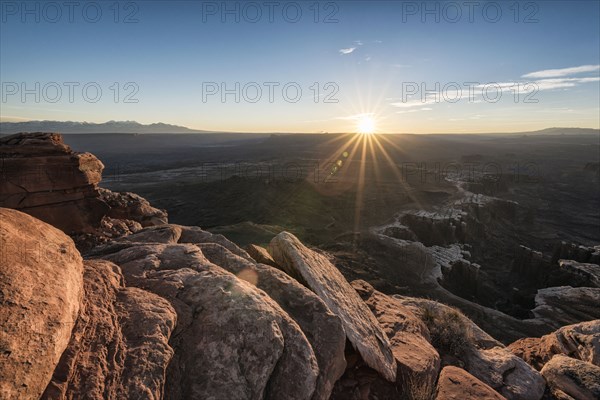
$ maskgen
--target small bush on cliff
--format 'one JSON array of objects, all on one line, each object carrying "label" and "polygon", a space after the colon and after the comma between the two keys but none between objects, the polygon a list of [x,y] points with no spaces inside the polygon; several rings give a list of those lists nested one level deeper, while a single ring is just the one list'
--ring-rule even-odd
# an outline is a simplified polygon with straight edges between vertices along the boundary
[{"label": "small bush on cliff", "polygon": [[465,317],[457,310],[453,308],[444,306],[435,306],[427,304],[423,308],[423,312],[421,317],[427,326],[430,332],[432,345],[439,351],[458,357],[462,355],[468,346],[471,338],[471,333]]}]

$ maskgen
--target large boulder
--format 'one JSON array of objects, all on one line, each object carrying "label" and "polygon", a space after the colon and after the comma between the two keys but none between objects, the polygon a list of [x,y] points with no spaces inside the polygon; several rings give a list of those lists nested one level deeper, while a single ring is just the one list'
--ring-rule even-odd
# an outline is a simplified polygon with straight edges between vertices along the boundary
[{"label": "large boulder", "polygon": [[269,246],[269,251],[276,263],[282,267],[287,273],[303,282],[321,298],[333,313],[337,314],[341,319],[348,338],[360,354],[365,362],[389,381],[394,382],[396,378],[396,362],[387,336],[370,310],[340,272],[325,256],[306,247],[293,235],[287,232],[283,232],[273,238]]},{"label": "large boulder", "polygon": [[98,250],[97,254],[127,267],[128,274],[143,275],[147,269],[175,269],[185,265],[201,270],[205,266],[212,264],[217,265],[266,292],[300,327],[313,348],[319,367],[319,373],[313,399],[328,399],[334,384],[343,373],[345,368],[344,349],[346,341],[345,333],[339,317],[332,313],[320,298],[311,291],[283,272],[268,265],[256,263],[247,253],[222,236],[203,231],[199,228],[174,225],[172,224],[146,228],[136,233],[120,239],[105,247]]},{"label": "large boulder", "polygon": [[600,320],[595,320],[566,326],[540,338],[523,338],[509,345],[508,348],[516,355],[522,358],[536,369],[541,370],[546,363],[551,360],[554,355],[561,354],[600,366]]},{"label": "large boulder", "polygon": [[319,374],[313,399],[329,399],[332,390],[335,383],[343,374],[346,366],[344,355],[346,340],[345,332],[339,317],[331,312],[322,300],[314,293],[283,272],[271,266],[264,264],[255,264],[233,253],[218,243],[199,243],[197,245],[211,262],[218,265],[263,290],[285,310],[300,327],[309,341],[315,353],[319,367]]},{"label": "large boulder", "polygon": [[15,210],[0,208],[0,397],[8,399],[38,399],[51,379],[53,371],[68,343],[79,311],[83,290],[83,266],[82,259],[72,240],[61,231],[31,216]]},{"label": "large boulder", "polygon": [[70,342],[54,372],[52,379],[45,391],[43,399],[67,399],[76,398],[97,399],[162,399],[165,382],[165,372],[174,352],[168,342],[176,323],[176,312],[166,300],[152,293],[136,288],[126,287],[119,267],[107,261],[85,261],[84,284],[84,296],[80,314],[72,334]]},{"label": "large boulder", "polygon": [[352,285],[369,307],[386,333],[390,341],[392,350],[398,366],[397,377],[399,384],[404,385],[417,382],[424,387],[433,387],[437,378],[440,366],[440,356],[433,346],[429,343],[430,335],[428,328],[409,308],[403,305],[400,301],[375,290],[371,285],[363,280],[352,281]]},{"label": "large boulder", "polygon": [[63,143],[62,135],[54,133],[20,133],[0,139],[0,207],[14,208],[20,210],[52,225],[68,233],[77,232],[88,232],[99,227],[109,208],[107,204],[98,198],[97,185],[100,181],[104,166],[94,155],[87,153],[76,153]]},{"label": "large boulder", "polygon": [[562,355],[556,355],[545,365],[541,372],[548,384],[550,391],[554,397],[560,400],[596,400],[600,398],[600,367]]},{"label": "large boulder", "polygon": [[446,366],[439,375],[435,400],[505,400],[505,397],[502,396],[487,385],[464,370],[453,366]]},{"label": "large boulder", "polygon": [[[157,294],[171,302],[177,313],[178,322],[171,344],[176,352],[167,372],[166,397],[173,399],[202,398],[260,399],[311,399],[317,387],[320,369],[312,346],[299,325],[266,293],[239,274],[239,278],[209,260],[198,245],[190,243],[144,243],[123,241],[105,249],[107,253],[103,257],[120,265],[128,282]],[[325,317],[321,308],[321,314],[312,318],[329,318],[331,324],[335,324],[335,316]],[[164,230],[156,228],[140,233],[139,239],[150,231],[157,233]],[[163,231],[158,237],[166,238]],[[308,297],[303,304],[310,304]]]},{"label": "large boulder", "polygon": [[311,399],[316,386],[318,367],[314,352],[299,326],[263,292],[244,280],[239,279],[217,266],[207,266],[201,271],[182,269],[148,274],[146,287],[170,300],[176,309],[181,321],[177,328],[172,344],[175,349],[175,355],[168,371],[166,397],[173,399],[206,398],[225,399]]}]

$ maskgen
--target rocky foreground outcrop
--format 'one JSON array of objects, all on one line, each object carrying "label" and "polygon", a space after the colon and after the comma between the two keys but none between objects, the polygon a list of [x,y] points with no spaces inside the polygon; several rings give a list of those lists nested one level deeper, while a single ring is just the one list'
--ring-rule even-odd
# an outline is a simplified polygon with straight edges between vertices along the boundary
[{"label": "rocky foreground outcrop", "polygon": [[[2,390],[9,397],[60,399],[74,398],[111,399],[131,398],[168,399],[341,399],[396,398],[435,395],[436,381],[443,394],[450,388],[438,379],[442,354],[448,364],[447,349],[435,336],[446,319],[428,323],[418,299],[390,297],[373,289],[367,282],[354,282],[352,286],[340,275],[330,272],[334,267],[326,256],[305,247],[298,239],[285,231],[272,240],[273,260],[301,270],[312,283],[305,286],[277,268],[256,262],[244,251],[223,237],[192,227],[169,225],[150,227],[96,248],[90,259],[82,261],[69,236],[32,217],[14,210],[2,210],[2,216],[12,222],[8,229],[3,223],[3,239],[12,244],[20,237],[38,243],[48,243],[67,259],[54,259],[44,268],[20,254],[22,247],[4,246],[6,260],[21,260],[18,270],[2,266],[2,282],[18,283],[42,295],[36,307],[25,313],[11,309],[18,296],[2,303],[2,313],[23,322],[2,322],[3,343],[10,351],[3,351]],[[479,378],[482,390],[511,399],[540,399],[545,384],[537,372],[473,326],[465,352],[454,355],[470,382]],[[393,355],[394,378],[374,367],[362,357],[368,338],[362,330],[382,335],[378,341],[379,351]],[[35,346],[18,346],[38,338],[25,322],[33,320],[39,315],[46,330],[57,320],[71,322],[61,325],[61,335],[52,332]],[[43,276],[64,276],[63,286],[47,285]],[[349,301],[355,306],[338,315]],[[18,332],[6,328],[13,325],[23,327]],[[54,303],[60,303],[60,310],[51,311]]]},{"label": "rocky foreground outcrop", "polygon": [[69,345],[63,354],[43,395],[42,399],[59,399],[83,396],[94,399],[107,398],[131,399],[141,397],[155,399],[160,398],[163,392],[165,371],[174,353],[168,342],[177,321],[176,313],[170,303],[155,294],[133,287],[126,287],[120,267],[105,261],[85,260],[84,265],[84,294],[78,319],[72,331]]}]

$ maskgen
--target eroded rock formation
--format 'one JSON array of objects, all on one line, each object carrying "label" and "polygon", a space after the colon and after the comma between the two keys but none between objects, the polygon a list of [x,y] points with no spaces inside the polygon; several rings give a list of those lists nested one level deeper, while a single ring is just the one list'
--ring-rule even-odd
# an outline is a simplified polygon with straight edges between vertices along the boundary
[{"label": "eroded rock formation", "polygon": [[539,290],[535,298],[536,307],[532,311],[536,318],[544,321],[549,325],[557,329],[563,326],[589,320],[600,319],[600,292],[600,288],[582,287],[561,286],[559,287],[552,287]]},{"label": "eroded rock formation", "polygon": [[90,153],[77,153],[64,143],[60,133],[21,133],[5,137],[0,139],[0,206],[20,210],[56,227],[68,234],[73,235],[79,248],[86,250],[108,238],[129,234],[143,227],[167,223],[167,212],[152,207],[146,200],[135,194],[129,193],[115,193],[97,186],[102,180],[103,163]]},{"label": "eroded rock formation", "polygon": [[101,221],[109,208],[106,203],[100,200],[97,188],[104,165],[91,153],[76,153],[63,143],[62,135],[51,133],[14,134],[0,139],[0,206],[20,210],[52,225],[68,233],[75,232],[88,232],[100,227]]},{"label": "eroded rock formation", "polygon": [[523,338],[509,345],[508,348],[516,355],[522,358],[536,369],[541,370],[545,364],[551,360],[554,355],[561,354],[599,366],[600,366],[600,320],[595,320],[577,324],[565,326],[552,333],[539,338]]}]

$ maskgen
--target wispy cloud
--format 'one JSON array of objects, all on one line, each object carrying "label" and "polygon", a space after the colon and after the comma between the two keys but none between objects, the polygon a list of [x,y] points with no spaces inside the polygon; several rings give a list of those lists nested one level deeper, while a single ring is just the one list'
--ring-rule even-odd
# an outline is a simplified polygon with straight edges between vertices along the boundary
[{"label": "wispy cloud", "polygon": [[542,79],[534,82],[539,90],[547,90],[572,87],[579,85],[577,84],[596,82],[600,81],[600,77],[589,77],[587,78],[578,78],[546,79]]},{"label": "wispy cloud", "polygon": [[575,74],[599,71],[600,69],[600,65],[584,65],[580,66],[558,69],[552,69],[537,71],[526,74],[521,77],[525,78],[534,78],[539,79],[550,78],[563,77]]},{"label": "wispy cloud", "polygon": [[425,99],[407,100],[409,101],[396,102],[390,103],[391,106],[401,108],[410,108],[415,107],[424,106],[428,104],[433,104],[439,102],[439,100],[435,99],[436,98],[432,96],[432,97]]},{"label": "wispy cloud", "polygon": [[354,44],[358,46],[362,46],[364,43],[364,42],[360,40],[356,40],[355,42],[354,40]]},{"label": "wispy cloud", "polygon": [[424,108],[417,109],[413,109],[398,111],[395,113],[399,114],[403,114],[419,112],[426,111],[432,111],[433,109],[428,107],[424,107]]},{"label": "wispy cloud", "polygon": [[350,54],[356,50],[356,47],[351,47],[349,48],[345,48],[339,49],[339,53],[343,55],[345,55]]},{"label": "wispy cloud", "polygon": [[[501,96],[506,93],[508,98],[513,95],[525,95],[545,91],[574,88],[584,84],[600,82],[600,76],[585,76],[579,77],[561,76],[553,78],[540,78],[527,80],[519,80],[499,82],[489,82],[472,86],[475,90],[465,87],[454,88],[443,90],[438,84],[437,91],[427,91],[426,96],[414,97],[410,99],[386,98],[390,106],[403,109],[395,113],[401,114],[432,110],[423,106],[441,103],[454,103],[459,101],[471,103],[481,103],[486,101],[484,93],[489,93],[492,98],[496,98],[498,91]],[[522,75],[524,77],[571,74],[595,71],[600,70],[600,66],[587,65],[559,70],[548,70]]]},{"label": "wispy cloud", "polygon": [[[499,82],[492,84],[496,87],[500,87],[502,89],[511,89],[519,87],[519,90],[530,91],[536,90],[540,91],[574,87],[580,84],[596,82],[600,81],[600,77],[586,77],[582,78],[557,78],[541,79],[524,82]],[[477,88],[484,88],[486,85],[478,85]]]}]

